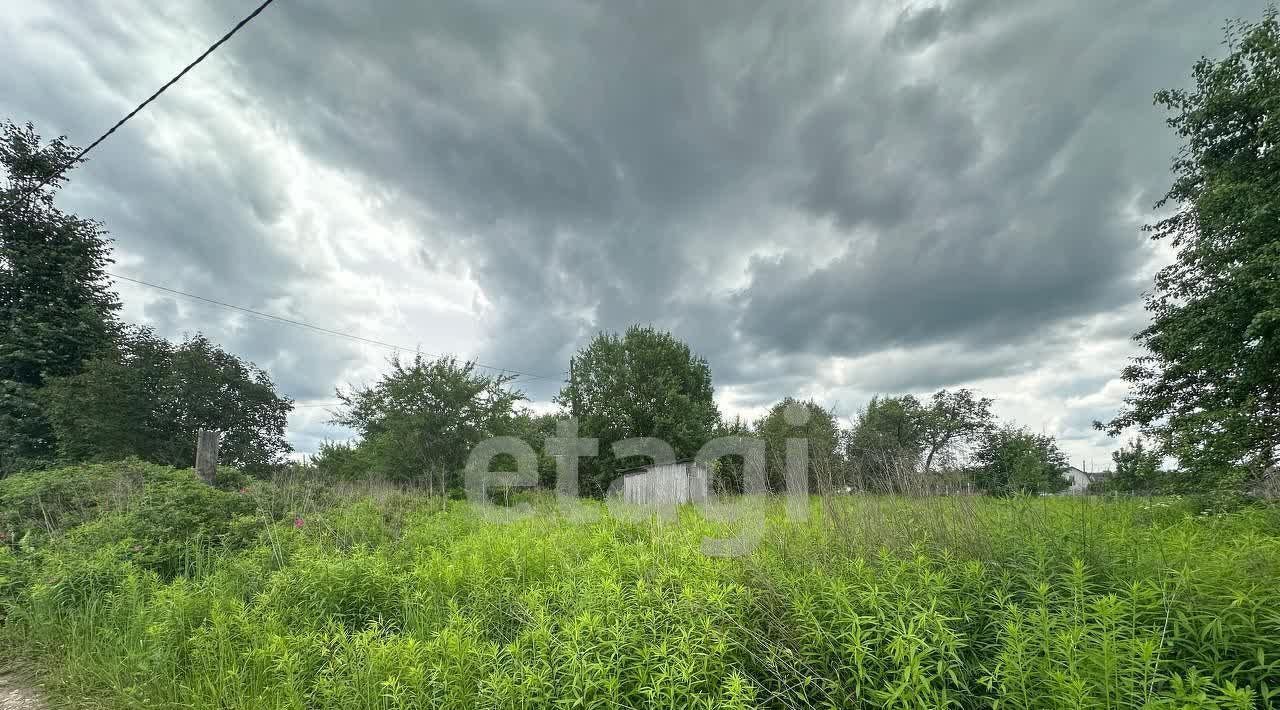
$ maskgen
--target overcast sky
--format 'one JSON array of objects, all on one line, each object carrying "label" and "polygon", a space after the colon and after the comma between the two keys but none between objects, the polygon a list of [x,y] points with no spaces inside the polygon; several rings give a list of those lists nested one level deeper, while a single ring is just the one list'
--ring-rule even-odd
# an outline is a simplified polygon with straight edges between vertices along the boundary
[{"label": "overcast sky", "polygon": [[[1264,2],[820,1],[541,2],[279,0],[241,33],[99,148],[62,194],[63,207],[102,220],[114,238],[118,274],[432,353],[451,353],[534,375],[518,381],[539,408],[548,408],[572,353],[598,332],[646,322],[671,330],[711,362],[721,411],[753,417],[784,395],[811,397],[849,418],[873,395],[968,386],[996,399],[999,415],[1059,437],[1073,463],[1103,467],[1116,444],[1088,426],[1113,414],[1126,390],[1117,375],[1134,348],[1128,337],[1145,323],[1140,296],[1166,255],[1139,230],[1170,181],[1169,162],[1178,146],[1150,97],[1160,87],[1185,86],[1198,56],[1219,53],[1224,19],[1261,17]],[[258,4],[256,0],[159,3],[128,0],[9,3],[0,15],[0,115],[85,146]],[[125,317],[176,338],[199,330],[268,370],[280,389],[302,405],[290,419],[290,439],[300,453],[348,433],[325,425],[335,385],[373,381],[385,368],[388,351],[251,317],[121,281]]]}]

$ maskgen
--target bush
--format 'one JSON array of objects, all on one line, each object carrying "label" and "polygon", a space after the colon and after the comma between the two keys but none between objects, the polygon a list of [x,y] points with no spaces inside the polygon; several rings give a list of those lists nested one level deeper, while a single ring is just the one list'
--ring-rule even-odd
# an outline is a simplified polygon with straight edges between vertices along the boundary
[{"label": "bush", "polygon": [[[207,485],[192,472],[130,460],[107,464],[88,464],[20,474],[0,481],[0,535],[13,546],[33,554],[52,542],[48,555],[98,559],[102,549],[121,553],[116,556],[170,578],[202,559],[211,548],[242,547],[256,538],[263,524],[255,516],[255,500],[244,493]],[[236,469],[221,467],[217,483],[225,488],[244,484],[248,479]]]},{"label": "bush", "polygon": [[[129,537],[141,548],[136,558],[142,565],[160,572],[167,577],[177,573],[186,565],[198,562],[209,549],[227,546],[237,548],[245,546],[252,538],[246,539],[248,532],[240,523],[241,519],[254,513],[255,505],[251,496],[237,492],[229,492],[208,486],[189,472],[179,472],[187,475],[173,477],[163,483],[154,482],[146,487],[136,507],[125,518]],[[259,525],[253,528],[253,538]]]},{"label": "bush", "polygon": [[[76,465],[37,471],[27,471],[0,480],[0,531],[9,541],[17,541],[32,534],[42,537],[56,536],[78,525],[112,513],[130,511],[146,503],[147,497],[157,491],[174,488],[212,490],[197,478],[192,470],[180,470],[127,458],[121,462]],[[249,483],[248,477],[232,467],[219,467],[214,487],[224,491],[238,491]]]},{"label": "bush", "polygon": [[144,463],[136,459],[129,459],[121,462],[106,464],[85,464],[45,470],[22,472],[0,480],[0,528],[12,541],[20,540],[33,532],[47,536],[55,535],[109,512],[125,510],[150,478],[166,478],[172,476],[173,469]]},{"label": "bush", "polygon": [[368,479],[372,465],[368,452],[351,443],[325,441],[320,444],[318,452],[311,458],[310,464],[325,481],[355,481]]}]

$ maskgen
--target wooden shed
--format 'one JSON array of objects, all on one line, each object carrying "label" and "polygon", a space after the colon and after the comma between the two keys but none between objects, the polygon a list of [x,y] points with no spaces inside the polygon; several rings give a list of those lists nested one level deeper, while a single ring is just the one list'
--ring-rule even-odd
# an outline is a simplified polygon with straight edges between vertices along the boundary
[{"label": "wooden shed", "polygon": [[694,502],[704,502],[708,499],[709,477],[707,470],[691,460],[667,464],[653,464],[628,471],[623,474],[623,501],[627,503],[658,505],[667,505]]}]

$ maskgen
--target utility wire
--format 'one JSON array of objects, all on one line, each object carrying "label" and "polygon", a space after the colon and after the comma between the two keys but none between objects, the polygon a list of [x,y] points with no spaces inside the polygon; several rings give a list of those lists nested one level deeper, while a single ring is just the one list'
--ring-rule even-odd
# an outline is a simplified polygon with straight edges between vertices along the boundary
[{"label": "utility wire", "polygon": [[[105,272],[110,277],[225,308],[332,336],[339,337],[396,351],[410,353],[419,353],[431,357],[438,357],[442,355],[427,352],[324,327],[260,311],[141,280],[112,273]],[[475,362],[475,366],[498,371],[504,374],[509,373],[521,377],[554,381],[558,378]]]},{"label": "utility wire", "polygon": [[[179,72],[70,160],[57,168],[10,203],[8,210],[15,209],[69,169],[84,159],[86,155],[186,75],[268,7],[275,0],[264,0],[259,5]],[[399,351],[416,353],[422,351],[403,347],[274,315],[196,295],[108,272],[111,277],[227,308],[323,333]],[[536,379],[552,380],[556,378],[487,365],[477,362],[477,366],[505,373]]]},{"label": "utility wire", "polygon": [[70,160],[57,168],[37,184],[15,199],[7,209],[13,210],[76,164],[83,160],[86,155],[173,85],[227,41],[238,31],[261,13],[261,12],[275,0],[265,0],[190,63],[156,91]]}]

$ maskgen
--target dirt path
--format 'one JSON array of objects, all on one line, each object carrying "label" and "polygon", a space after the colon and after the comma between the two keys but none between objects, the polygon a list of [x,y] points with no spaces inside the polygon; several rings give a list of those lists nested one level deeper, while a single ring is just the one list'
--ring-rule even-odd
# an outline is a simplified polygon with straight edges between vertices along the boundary
[{"label": "dirt path", "polygon": [[39,697],[26,679],[16,674],[5,672],[0,672],[0,710],[45,710],[47,707]]}]

